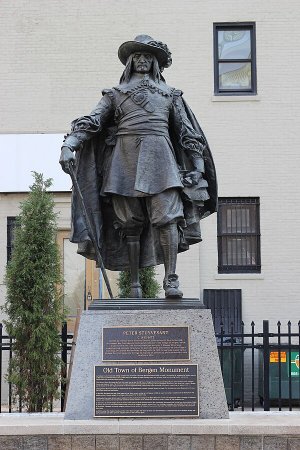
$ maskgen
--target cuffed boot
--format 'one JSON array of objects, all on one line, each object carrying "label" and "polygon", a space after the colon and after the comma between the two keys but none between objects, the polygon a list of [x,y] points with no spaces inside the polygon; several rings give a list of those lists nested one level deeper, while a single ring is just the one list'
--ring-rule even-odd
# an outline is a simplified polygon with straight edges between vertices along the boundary
[{"label": "cuffed boot", "polygon": [[130,298],[143,298],[141,284],[139,283],[131,283],[131,291],[129,297]]},{"label": "cuffed boot", "polygon": [[174,274],[170,274],[164,279],[163,286],[163,287],[165,291],[165,297],[168,298],[182,298],[183,294],[178,288],[179,288],[179,284],[178,275]]}]

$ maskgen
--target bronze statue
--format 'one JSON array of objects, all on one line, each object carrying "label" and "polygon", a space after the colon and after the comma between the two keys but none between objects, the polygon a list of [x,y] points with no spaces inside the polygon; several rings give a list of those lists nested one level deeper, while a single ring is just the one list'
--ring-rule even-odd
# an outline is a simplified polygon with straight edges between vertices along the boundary
[{"label": "bronze statue", "polygon": [[171,53],[166,45],[146,35],[138,35],[135,40],[122,43],[117,54],[125,67],[118,86],[104,90],[102,99],[91,113],[73,121],[71,134],[67,135],[63,144],[60,162],[66,173],[70,172],[70,164],[74,164],[74,170],[86,209],[89,213],[96,239],[91,238],[80,205],[77,191],[73,191],[72,204],[72,230],[70,240],[78,244],[78,252],[88,258],[96,259],[93,242],[96,241],[106,268],[112,270],[131,270],[131,298],[142,298],[142,293],[139,278],[139,268],[164,263],[165,273],[163,286],[166,298],[182,298],[176,268],[177,253],[188,249],[190,245],[201,241],[199,220],[216,211],[217,188],[214,164],[206,139],[192,112],[182,97],[182,92],[167,85],[161,71],[172,64]]}]

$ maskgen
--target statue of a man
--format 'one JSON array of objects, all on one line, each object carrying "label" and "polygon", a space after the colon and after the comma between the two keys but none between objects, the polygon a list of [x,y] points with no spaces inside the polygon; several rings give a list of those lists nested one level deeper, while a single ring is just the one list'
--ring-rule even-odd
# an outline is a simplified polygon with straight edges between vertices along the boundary
[{"label": "statue of a man", "polygon": [[[142,293],[139,278],[139,268],[164,263],[165,275],[163,284],[166,298],[182,298],[176,268],[177,253],[188,249],[190,244],[201,242],[199,220],[216,210],[217,192],[214,164],[204,135],[192,112],[182,98],[182,92],[167,85],[161,72],[172,64],[171,53],[166,45],[146,35],[139,35],[132,41],[125,42],[120,46],[118,55],[125,68],[120,80],[120,84],[113,88],[104,90],[102,99],[91,113],[72,122],[72,130],[63,143],[60,162],[64,170],[68,173],[69,164],[74,162],[76,176],[81,189],[84,201],[91,218],[105,267],[111,270],[131,270],[131,298],[142,298]],[[76,192],[72,194],[72,224],[71,241],[78,243],[78,253],[95,260],[95,253],[78,200]]]}]

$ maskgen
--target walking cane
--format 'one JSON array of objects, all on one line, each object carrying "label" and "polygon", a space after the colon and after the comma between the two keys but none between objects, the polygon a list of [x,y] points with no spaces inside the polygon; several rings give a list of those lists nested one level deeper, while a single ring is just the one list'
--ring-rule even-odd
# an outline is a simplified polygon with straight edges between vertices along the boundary
[{"label": "walking cane", "polygon": [[78,196],[83,215],[87,228],[90,237],[94,248],[95,249],[97,266],[100,267],[103,276],[110,298],[113,299],[113,296],[109,280],[103,262],[98,245],[95,232],[91,221],[84,203],[83,197],[73,168],[73,164],[69,162],[68,168],[75,190]]}]

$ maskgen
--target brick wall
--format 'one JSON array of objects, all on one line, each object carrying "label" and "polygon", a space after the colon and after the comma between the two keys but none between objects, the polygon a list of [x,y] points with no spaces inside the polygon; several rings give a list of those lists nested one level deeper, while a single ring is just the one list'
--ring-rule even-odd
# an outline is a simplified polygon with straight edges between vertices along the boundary
[{"label": "brick wall", "polygon": [[300,438],[296,436],[273,436],[251,435],[248,436],[232,435],[165,435],[65,435],[7,436],[0,436],[0,450],[81,450],[153,450],[251,450],[296,450],[300,448]]}]

